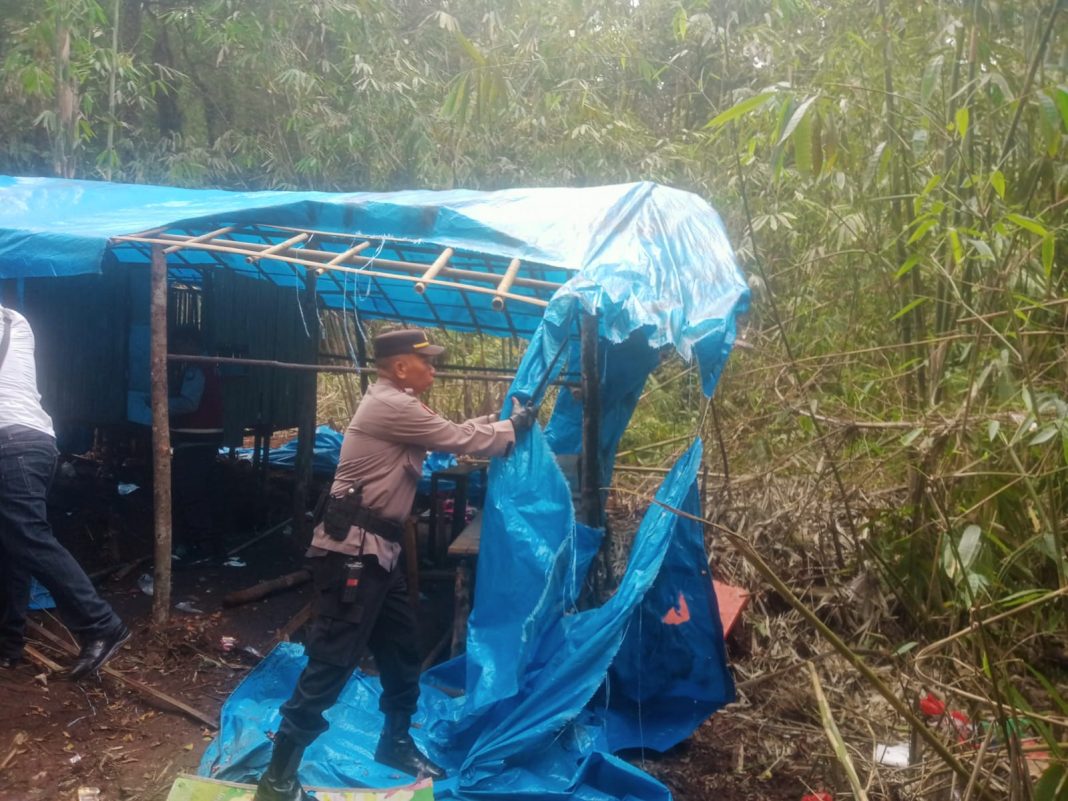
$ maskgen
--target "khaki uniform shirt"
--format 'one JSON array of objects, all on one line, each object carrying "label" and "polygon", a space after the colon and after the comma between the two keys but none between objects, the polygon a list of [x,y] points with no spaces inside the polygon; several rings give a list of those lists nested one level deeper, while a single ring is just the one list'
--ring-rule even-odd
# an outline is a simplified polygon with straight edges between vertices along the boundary
[{"label": "khaki uniform shirt", "polygon": [[[509,452],[515,440],[514,428],[508,420],[498,421],[495,415],[473,419],[459,424],[449,422],[383,376],[370,387],[345,432],[331,494],[339,497],[355,483],[362,484],[362,504],[384,518],[402,524],[410,514],[427,450],[485,456],[500,456]],[[326,535],[321,524],[314,531],[311,554],[320,549],[355,555],[376,555],[384,569],[392,570],[402,547],[354,525],[345,540],[339,542]]]}]

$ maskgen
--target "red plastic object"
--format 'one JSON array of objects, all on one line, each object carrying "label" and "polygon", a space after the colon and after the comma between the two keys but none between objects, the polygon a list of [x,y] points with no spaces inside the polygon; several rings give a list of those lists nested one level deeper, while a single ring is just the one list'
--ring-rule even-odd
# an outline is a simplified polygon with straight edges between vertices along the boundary
[{"label": "red plastic object", "polygon": [[833,798],[829,792],[820,792],[812,794],[803,795],[800,801],[833,801]]},{"label": "red plastic object", "polygon": [[930,692],[919,701],[919,708],[922,713],[929,717],[938,717],[944,714],[946,710],[946,704]]},{"label": "red plastic object", "polygon": [[717,599],[720,617],[725,638],[740,618],[743,611],[749,600],[749,593],[742,589],[728,585],[717,580],[713,580],[714,591]]}]

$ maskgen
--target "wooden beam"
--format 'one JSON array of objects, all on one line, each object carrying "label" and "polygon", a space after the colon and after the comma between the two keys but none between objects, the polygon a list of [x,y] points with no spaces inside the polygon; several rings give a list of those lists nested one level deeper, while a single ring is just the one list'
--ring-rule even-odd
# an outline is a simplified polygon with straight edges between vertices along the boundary
[{"label": "wooden beam", "polygon": [[152,606],[152,620],[156,626],[166,624],[170,613],[171,587],[172,515],[171,478],[171,450],[169,418],[167,354],[167,311],[168,293],[166,257],[160,244],[152,247],[150,307],[150,363],[153,453],[154,551],[154,590]]}]

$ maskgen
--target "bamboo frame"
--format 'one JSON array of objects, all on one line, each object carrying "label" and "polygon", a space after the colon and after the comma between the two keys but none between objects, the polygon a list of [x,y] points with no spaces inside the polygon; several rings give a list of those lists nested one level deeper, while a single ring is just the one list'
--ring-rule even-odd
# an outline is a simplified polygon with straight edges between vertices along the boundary
[{"label": "bamboo frame", "polygon": [[[330,265],[325,262],[303,257],[286,256],[281,253],[274,253],[269,257],[274,260],[315,270],[329,270],[356,274],[379,280],[390,280],[413,284],[420,282],[462,292],[502,297],[517,302],[544,308],[548,306],[548,301],[541,298],[496,290],[486,287],[468,285],[453,281],[438,279],[429,280],[409,274],[390,273],[339,264]],[[176,242],[173,234],[160,237],[144,237],[136,235],[114,237],[112,241],[169,246],[179,243],[185,248],[242,256],[257,255],[255,244],[225,240],[235,246],[219,245],[212,242],[193,242],[191,238],[181,238]],[[415,272],[423,273],[426,266],[412,263],[355,256],[353,260],[367,264],[374,263],[383,267],[403,270],[408,273]],[[464,271],[473,273],[482,279],[494,282],[500,276]],[[562,285],[538,281],[557,288]],[[313,256],[313,251],[306,250],[300,252]],[[331,252],[325,252],[332,257],[338,255]],[[250,254],[249,247],[254,249]],[[520,285],[517,278],[515,284]]]},{"label": "bamboo frame", "polygon": [[[139,233],[114,237],[115,241],[133,240],[138,237],[152,236],[169,240],[172,244],[190,245],[203,242],[214,244],[234,245],[259,251],[274,247],[267,242],[261,243],[227,239],[211,242],[205,235],[196,237],[186,235],[166,233],[149,234]],[[312,248],[303,248],[298,251],[301,255],[331,259],[325,266],[331,266],[352,257],[369,247],[373,243],[368,240],[341,253]],[[503,280],[504,274],[446,266],[441,271],[441,275],[498,284]],[[428,269],[426,264],[370,256],[359,259],[366,264],[377,264],[391,268],[422,275]],[[547,280],[517,275],[513,285],[555,292],[562,284]],[[400,247],[399,243],[387,240],[392,243],[394,248]],[[254,235],[263,236],[258,231]],[[238,230],[231,227],[230,231]]]}]

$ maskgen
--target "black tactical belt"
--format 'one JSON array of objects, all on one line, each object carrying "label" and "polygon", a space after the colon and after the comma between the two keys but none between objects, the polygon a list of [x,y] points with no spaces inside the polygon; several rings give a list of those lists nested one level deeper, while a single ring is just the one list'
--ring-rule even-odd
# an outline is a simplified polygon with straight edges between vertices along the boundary
[{"label": "black tactical belt", "polygon": [[352,524],[369,532],[377,535],[393,543],[401,543],[404,535],[404,525],[381,517],[366,507],[360,507],[352,513]]}]

